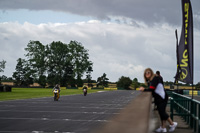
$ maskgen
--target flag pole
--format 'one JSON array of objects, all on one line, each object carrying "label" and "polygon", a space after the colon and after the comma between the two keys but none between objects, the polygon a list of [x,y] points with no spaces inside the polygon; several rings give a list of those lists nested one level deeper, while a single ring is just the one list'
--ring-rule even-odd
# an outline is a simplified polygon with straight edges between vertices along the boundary
[{"label": "flag pole", "polygon": [[193,97],[193,92],[194,88],[193,90],[194,84],[192,82],[192,100],[194,96]]},{"label": "flag pole", "polygon": [[[177,28],[175,31],[176,43],[176,47],[177,61],[177,73],[179,76],[179,62],[178,49],[178,37]],[[177,87],[176,90],[177,88],[177,94],[179,90],[178,80],[176,79],[175,79],[175,83]],[[177,76],[177,75],[176,74],[176,76]]]},{"label": "flag pole", "polygon": [[[191,42],[192,48],[191,46],[192,52],[192,101],[194,98],[194,93],[193,95],[194,91],[194,52],[193,37],[193,21],[192,6],[190,0],[189,0],[189,4],[191,9],[190,10],[190,14],[189,12],[190,16],[191,21],[192,19],[191,26],[192,31],[191,34]],[[194,104],[191,103],[192,107],[191,105],[192,110],[191,108],[191,113],[195,111],[193,110]]]}]

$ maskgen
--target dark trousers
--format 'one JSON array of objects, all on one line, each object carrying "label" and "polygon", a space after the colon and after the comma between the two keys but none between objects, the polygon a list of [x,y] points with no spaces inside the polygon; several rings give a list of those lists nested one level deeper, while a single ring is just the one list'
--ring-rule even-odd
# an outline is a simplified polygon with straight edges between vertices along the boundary
[{"label": "dark trousers", "polygon": [[161,102],[157,103],[157,109],[159,113],[161,121],[162,120],[166,120],[170,117],[169,116],[166,112],[167,100],[163,100],[163,102]]}]

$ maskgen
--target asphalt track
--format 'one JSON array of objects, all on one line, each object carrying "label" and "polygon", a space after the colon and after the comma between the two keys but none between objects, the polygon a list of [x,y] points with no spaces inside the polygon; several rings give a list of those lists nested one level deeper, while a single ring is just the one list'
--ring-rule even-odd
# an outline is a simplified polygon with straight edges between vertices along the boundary
[{"label": "asphalt track", "polygon": [[104,124],[109,124],[109,119],[120,113],[118,112],[122,109],[132,100],[140,93],[136,91],[120,91],[113,91],[94,93],[88,94],[87,96],[79,95],[63,96],[57,101],[53,101],[53,97],[21,100],[16,100],[0,102],[0,133],[88,133],[93,131],[94,129],[99,128]]},{"label": "asphalt track", "polygon": [[[193,100],[194,99],[198,101],[200,101],[200,96],[193,96]],[[191,97],[192,99],[192,96],[188,96]]]}]

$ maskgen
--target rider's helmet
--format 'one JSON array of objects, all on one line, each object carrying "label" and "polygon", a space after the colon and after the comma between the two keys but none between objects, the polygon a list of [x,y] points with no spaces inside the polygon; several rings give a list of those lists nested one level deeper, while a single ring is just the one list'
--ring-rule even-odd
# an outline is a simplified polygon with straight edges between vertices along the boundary
[{"label": "rider's helmet", "polygon": [[87,86],[85,85],[82,87],[85,89],[87,89]]},{"label": "rider's helmet", "polygon": [[56,84],[55,87],[58,88],[59,88],[59,84]]}]

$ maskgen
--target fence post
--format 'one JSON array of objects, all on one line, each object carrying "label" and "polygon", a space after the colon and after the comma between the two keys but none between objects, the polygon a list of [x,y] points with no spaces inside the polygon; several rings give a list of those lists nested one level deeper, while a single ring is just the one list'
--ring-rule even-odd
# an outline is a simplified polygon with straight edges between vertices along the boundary
[{"label": "fence post", "polygon": [[174,101],[173,96],[170,101],[170,112],[171,112],[170,116],[173,121],[173,111],[174,105]]},{"label": "fence post", "polygon": [[193,128],[193,116],[192,118],[193,112],[193,105],[194,107],[193,102],[194,101],[190,100],[190,127]]},{"label": "fence post", "polygon": [[193,124],[194,130],[194,132],[198,131],[196,130],[197,126],[196,124],[197,124],[196,118],[195,119],[194,117],[195,117],[198,116],[196,115],[197,109],[197,104],[193,101],[194,104],[192,105],[194,106],[193,109],[193,116],[194,116],[193,119],[194,118],[193,121],[194,125]]},{"label": "fence post", "polygon": [[198,133],[200,133],[200,103],[198,106]]}]

